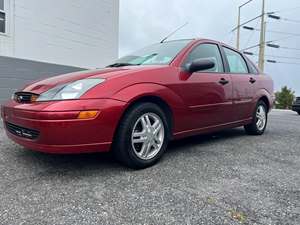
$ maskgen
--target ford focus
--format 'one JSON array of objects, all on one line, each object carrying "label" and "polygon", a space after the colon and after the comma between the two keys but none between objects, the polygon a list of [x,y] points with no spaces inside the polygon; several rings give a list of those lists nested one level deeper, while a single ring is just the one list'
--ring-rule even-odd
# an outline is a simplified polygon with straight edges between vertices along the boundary
[{"label": "ford focus", "polygon": [[218,131],[224,129],[244,126],[246,133],[253,135],[262,135],[266,128],[268,120],[268,113],[272,107],[274,99],[272,79],[259,71],[255,65],[244,55],[231,47],[219,42],[204,39],[170,41],[152,45],[118,60],[105,68],[78,72],[49,78],[32,83],[15,93],[12,98],[1,106],[1,114],[6,132],[9,138],[28,149],[49,153],[62,154],[100,152],[112,151],[117,160],[132,168],[143,168],[153,165],[161,158],[167,147],[169,141],[189,136]]}]

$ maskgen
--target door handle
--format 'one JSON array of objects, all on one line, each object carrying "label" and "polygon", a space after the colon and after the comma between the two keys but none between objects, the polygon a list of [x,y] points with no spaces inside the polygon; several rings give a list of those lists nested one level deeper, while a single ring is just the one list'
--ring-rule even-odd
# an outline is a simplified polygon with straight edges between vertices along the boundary
[{"label": "door handle", "polygon": [[249,81],[252,85],[253,84],[256,82],[256,78],[255,80],[252,76]]},{"label": "door handle", "polygon": [[219,81],[219,82],[221,85],[225,85],[229,83],[229,81],[224,78],[221,78]]}]

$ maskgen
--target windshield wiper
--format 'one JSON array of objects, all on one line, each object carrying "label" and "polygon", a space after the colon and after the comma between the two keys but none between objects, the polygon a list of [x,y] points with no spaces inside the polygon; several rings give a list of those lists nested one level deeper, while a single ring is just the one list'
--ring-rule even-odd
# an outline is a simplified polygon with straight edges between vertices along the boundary
[{"label": "windshield wiper", "polygon": [[108,67],[117,67],[132,66],[136,66],[140,64],[123,63],[115,63],[107,66]]}]

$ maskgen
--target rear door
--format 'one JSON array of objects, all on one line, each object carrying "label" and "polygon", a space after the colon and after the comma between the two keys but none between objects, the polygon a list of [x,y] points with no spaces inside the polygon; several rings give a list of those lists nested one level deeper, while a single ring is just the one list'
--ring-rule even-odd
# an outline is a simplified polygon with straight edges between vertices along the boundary
[{"label": "rear door", "polygon": [[247,63],[243,56],[238,52],[232,49],[223,46],[223,52],[225,56],[227,63],[227,67],[229,75],[230,74],[233,85],[233,108],[234,116],[236,121],[247,119],[252,116],[252,107],[254,95],[254,92],[256,80],[253,74],[250,73]]}]

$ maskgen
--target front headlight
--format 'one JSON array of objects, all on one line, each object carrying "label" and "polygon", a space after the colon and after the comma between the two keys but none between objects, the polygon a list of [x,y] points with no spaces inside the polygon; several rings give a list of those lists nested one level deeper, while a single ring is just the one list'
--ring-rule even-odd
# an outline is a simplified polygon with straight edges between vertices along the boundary
[{"label": "front headlight", "polygon": [[102,83],[106,80],[103,79],[82,79],[84,80],[79,80],[74,82],[58,86],[51,89],[43,93],[38,97],[36,101],[42,101],[61,100],[66,100],[77,99],[79,98],[90,89],[101,83]]}]

